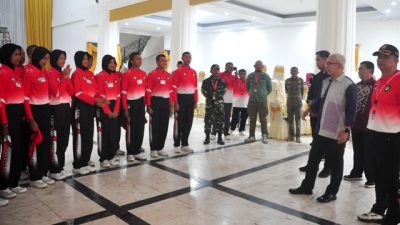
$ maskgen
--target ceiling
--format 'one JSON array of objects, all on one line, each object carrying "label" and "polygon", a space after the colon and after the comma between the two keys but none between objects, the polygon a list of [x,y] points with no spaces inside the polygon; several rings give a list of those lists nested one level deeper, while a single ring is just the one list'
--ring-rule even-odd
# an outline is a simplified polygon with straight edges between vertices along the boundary
[{"label": "ceiling", "polygon": [[[196,18],[198,26],[200,32],[227,29],[240,29],[252,27],[265,27],[278,26],[315,21],[315,18],[318,0],[225,0],[196,6]],[[170,30],[171,22],[171,11],[166,11],[151,15],[120,21],[118,22],[122,32],[149,35],[155,36],[162,35]],[[387,19],[400,18],[400,0],[357,0],[358,19],[365,19],[372,18]]]}]

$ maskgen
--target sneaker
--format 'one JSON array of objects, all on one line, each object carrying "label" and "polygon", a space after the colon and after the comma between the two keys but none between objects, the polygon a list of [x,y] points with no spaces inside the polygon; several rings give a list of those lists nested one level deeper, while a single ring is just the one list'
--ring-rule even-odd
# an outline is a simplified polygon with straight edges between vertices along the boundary
[{"label": "sneaker", "polygon": [[119,155],[116,154],[113,158],[113,160],[119,161],[120,159]]},{"label": "sneaker", "polygon": [[210,140],[215,140],[216,139],[216,135],[211,134],[210,136]]},{"label": "sneaker", "polygon": [[381,223],[383,219],[383,216],[375,213],[373,212],[367,212],[369,213],[365,213],[358,216],[358,220],[363,221],[361,222],[372,223]]},{"label": "sneaker", "polygon": [[116,155],[121,155],[121,156],[125,155],[125,152],[119,149],[116,151]]},{"label": "sneaker", "polygon": [[136,160],[142,161],[146,161],[147,159],[147,158],[144,152],[140,153],[135,155],[133,155]]},{"label": "sneaker", "polygon": [[255,139],[255,137],[249,137],[245,139],[245,143],[249,143],[257,141]]},{"label": "sneaker", "polygon": [[0,191],[0,197],[4,199],[11,199],[16,197],[17,195],[16,193],[12,191],[8,188],[7,189],[1,190]]},{"label": "sneaker", "polygon": [[78,169],[73,168],[75,169],[73,169],[73,174],[85,175],[90,173],[90,171],[85,168],[87,167],[82,167]]},{"label": "sneaker", "polygon": [[17,186],[18,187],[10,188],[11,191],[17,194],[19,194],[27,192],[27,188],[23,187]]},{"label": "sneaker", "polygon": [[5,206],[9,203],[9,201],[5,199],[0,198],[0,207]]},{"label": "sneaker", "polygon": [[294,141],[294,137],[289,137],[285,140],[289,142],[290,142]]},{"label": "sneaker", "polygon": [[113,159],[109,161],[110,165],[113,166],[118,166],[119,164],[119,160]]},{"label": "sneaker", "polygon": [[151,158],[157,158],[158,156],[158,155],[157,151],[151,151],[151,155],[150,153]]},{"label": "sneaker", "polygon": [[132,155],[127,155],[126,159],[128,163],[129,162],[135,162],[135,157]]},{"label": "sneaker", "polygon": [[67,172],[63,171],[61,172],[67,179],[67,177],[71,177],[72,175],[72,173],[71,172]]},{"label": "sneaker", "polygon": [[245,135],[243,131],[240,131],[239,134],[241,136],[245,136]]},{"label": "sneaker", "polygon": [[229,134],[227,135],[225,135],[225,139],[227,140],[231,140],[231,135]]},{"label": "sneaker", "polygon": [[29,178],[29,173],[27,169],[26,171],[22,171],[20,177],[21,182],[23,180],[28,180]]},{"label": "sneaker", "polygon": [[362,176],[356,176],[349,174],[351,175],[345,175],[343,179],[349,181],[353,181],[362,180]]},{"label": "sneaker", "polygon": [[168,156],[168,153],[164,150],[160,150],[156,152],[159,154],[157,155],[162,156]]},{"label": "sneaker", "polygon": [[84,167],[87,168],[85,169],[89,171],[89,173],[94,172],[96,172],[96,168],[94,167],[88,166]]},{"label": "sneaker", "polygon": [[32,181],[30,182],[30,186],[37,188],[42,189],[47,187],[47,184],[42,180],[35,180],[37,181]]},{"label": "sneaker", "polygon": [[264,144],[268,144],[267,136],[266,135],[262,135],[262,143]]},{"label": "sneaker", "polygon": [[367,181],[364,185],[365,188],[374,188],[375,186],[375,182],[373,182]]},{"label": "sneaker", "polygon": [[107,160],[102,161],[104,162],[100,162],[100,166],[103,168],[109,168],[111,165],[109,161]]},{"label": "sneaker", "polygon": [[89,166],[94,167],[95,166],[95,162],[94,162],[90,160],[88,163]]},{"label": "sneaker", "polygon": [[180,147],[175,147],[175,151],[173,151],[177,154],[183,153],[182,152]]},{"label": "sneaker", "polygon": [[66,178],[65,174],[62,172],[58,173],[49,173],[49,177],[54,180],[58,181],[62,180]]},{"label": "sneaker", "polygon": [[301,143],[301,141],[300,137],[296,137],[296,141],[297,143]]},{"label": "sneaker", "polygon": [[181,150],[184,152],[189,153],[190,153],[194,152],[193,149],[192,149],[188,146],[182,146]]},{"label": "sneaker", "polygon": [[43,176],[42,179],[42,181],[49,185],[51,185],[55,183],[56,182],[52,179],[46,176]]}]

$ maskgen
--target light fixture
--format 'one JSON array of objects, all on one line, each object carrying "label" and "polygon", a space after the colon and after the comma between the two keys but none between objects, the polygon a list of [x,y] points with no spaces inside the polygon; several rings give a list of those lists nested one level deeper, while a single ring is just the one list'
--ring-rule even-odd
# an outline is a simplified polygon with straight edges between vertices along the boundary
[{"label": "light fixture", "polygon": [[251,18],[254,20],[257,18],[254,16]]},{"label": "light fixture", "polygon": [[392,11],[390,9],[386,9],[385,12],[387,14],[388,14]]},{"label": "light fixture", "polygon": [[396,1],[392,1],[391,4],[393,6],[397,5],[397,2]]},{"label": "light fixture", "polygon": [[127,26],[130,24],[127,22],[125,22],[124,25]]},{"label": "light fixture", "polygon": [[159,27],[155,28],[158,30],[161,30],[161,28]]},{"label": "light fixture", "polygon": [[227,16],[230,14],[227,12],[223,13]]}]

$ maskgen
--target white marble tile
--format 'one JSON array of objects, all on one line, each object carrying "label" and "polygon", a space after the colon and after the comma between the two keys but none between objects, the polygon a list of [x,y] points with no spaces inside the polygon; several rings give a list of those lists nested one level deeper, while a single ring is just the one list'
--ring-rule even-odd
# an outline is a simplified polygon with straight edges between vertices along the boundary
[{"label": "white marble tile", "polygon": [[85,225],[124,225],[128,224],[126,223],[117,217],[115,216],[110,216],[105,218],[93,221],[86,223],[82,223]]}]

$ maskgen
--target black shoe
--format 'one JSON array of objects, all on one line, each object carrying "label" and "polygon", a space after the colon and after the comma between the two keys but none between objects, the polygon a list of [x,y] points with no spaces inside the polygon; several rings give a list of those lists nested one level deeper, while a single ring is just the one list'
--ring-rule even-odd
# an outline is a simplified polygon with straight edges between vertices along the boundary
[{"label": "black shoe", "polygon": [[364,185],[365,188],[374,188],[375,186],[375,182],[369,181],[367,181]]},{"label": "black shoe", "polygon": [[311,195],[313,194],[312,190],[306,190],[306,189],[302,187],[297,187],[299,188],[293,188],[289,189],[289,192],[292,194],[299,195],[297,194]]},{"label": "black shoe", "polygon": [[362,180],[362,176],[356,176],[351,174],[349,175],[345,175],[343,179],[349,181],[351,181]]},{"label": "black shoe", "polygon": [[203,143],[205,145],[210,144],[210,139],[208,139],[206,138]]},{"label": "black shoe", "polygon": [[337,199],[336,196],[337,195],[329,194],[325,194],[317,198],[317,201],[321,203],[327,203],[333,201]]},{"label": "black shoe", "polygon": [[225,143],[222,139],[218,139],[217,142],[217,143],[221,145],[225,145]]},{"label": "black shoe", "polygon": [[331,170],[330,169],[326,169],[324,168],[318,175],[318,177],[323,178],[329,177],[331,174]]},{"label": "black shoe", "polygon": [[307,164],[306,166],[301,167],[298,169],[302,172],[306,172],[307,168]]}]

